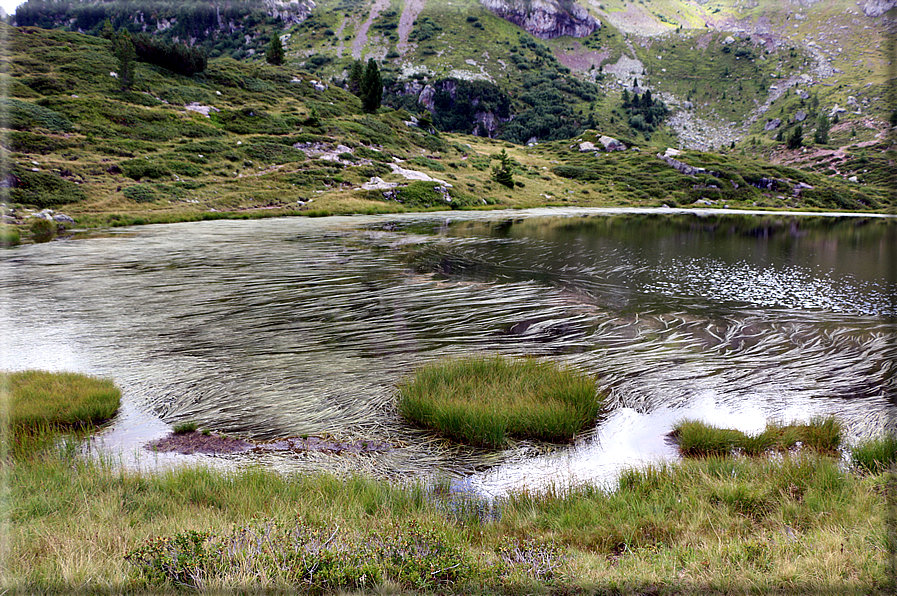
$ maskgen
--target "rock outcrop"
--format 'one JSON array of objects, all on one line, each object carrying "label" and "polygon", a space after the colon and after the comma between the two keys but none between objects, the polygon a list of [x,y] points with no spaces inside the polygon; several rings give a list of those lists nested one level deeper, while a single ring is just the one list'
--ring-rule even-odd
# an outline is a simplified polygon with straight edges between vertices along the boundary
[{"label": "rock outcrop", "polygon": [[600,22],[589,14],[586,9],[570,0],[480,0],[481,4],[498,16],[521,27],[531,34],[541,39],[550,39],[562,36],[567,36],[580,38],[588,36],[601,27]]},{"label": "rock outcrop", "polygon": [[897,7],[897,0],[866,0],[863,9],[864,14],[869,17],[876,18],[882,15],[893,8]]}]

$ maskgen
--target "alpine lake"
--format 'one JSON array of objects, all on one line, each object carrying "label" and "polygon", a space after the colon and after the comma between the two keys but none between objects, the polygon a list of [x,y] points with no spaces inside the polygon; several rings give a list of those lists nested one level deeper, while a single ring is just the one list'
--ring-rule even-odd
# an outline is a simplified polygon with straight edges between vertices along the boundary
[{"label": "alpine lake", "polygon": [[[893,427],[897,390],[895,382],[897,295],[897,220],[891,218],[704,211],[555,208],[517,211],[462,211],[372,216],[214,221],[114,229],[0,251],[3,368],[73,371],[112,378],[123,390],[123,408],[95,439],[90,451],[139,468],[200,463],[231,469],[258,465],[288,473],[324,470],[411,481],[449,477],[455,489],[490,496],[560,484],[609,481],[623,468],[678,456],[668,432],[684,417],[753,433],[770,421],[793,422],[834,414],[844,425],[847,444]],[[520,441],[503,450],[473,449],[406,424],[395,412],[396,383],[422,364],[447,357],[495,353],[557,360],[593,374],[610,396],[594,427],[566,446]],[[146,443],[169,434],[172,424],[190,421],[217,434],[251,440],[256,448],[237,453],[183,455],[147,450]],[[302,438],[345,448],[274,448]]]}]

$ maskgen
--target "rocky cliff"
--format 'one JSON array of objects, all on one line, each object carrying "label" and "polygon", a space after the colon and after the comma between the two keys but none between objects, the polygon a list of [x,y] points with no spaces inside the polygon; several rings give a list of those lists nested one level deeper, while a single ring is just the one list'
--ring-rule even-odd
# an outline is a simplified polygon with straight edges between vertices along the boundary
[{"label": "rocky cliff", "polygon": [[561,36],[586,37],[601,27],[600,23],[583,8],[572,0],[480,0],[481,4],[498,16],[521,27],[531,34],[541,39],[550,39]]}]

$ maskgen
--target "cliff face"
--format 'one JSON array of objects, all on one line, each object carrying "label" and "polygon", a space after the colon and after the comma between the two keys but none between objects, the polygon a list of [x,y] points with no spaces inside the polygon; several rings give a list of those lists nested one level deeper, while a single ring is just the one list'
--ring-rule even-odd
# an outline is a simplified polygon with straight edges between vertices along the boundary
[{"label": "cliff face", "polygon": [[561,36],[586,37],[601,27],[600,23],[583,8],[572,0],[480,0],[481,4],[498,16],[519,26],[540,39],[550,39]]}]

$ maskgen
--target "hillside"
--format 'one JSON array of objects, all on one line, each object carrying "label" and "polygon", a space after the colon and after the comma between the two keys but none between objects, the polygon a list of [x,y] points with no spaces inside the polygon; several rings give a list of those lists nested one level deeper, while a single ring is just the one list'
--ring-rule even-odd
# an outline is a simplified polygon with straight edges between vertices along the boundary
[{"label": "hillside", "polygon": [[[665,131],[647,135],[591,118],[568,138],[526,145],[464,134],[440,133],[416,119],[424,113],[412,105],[382,108],[375,114],[363,114],[359,99],[331,80],[299,67],[295,58],[282,67],[224,55],[209,59],[206,69],[189,77],[139,61],[132,91],[121,91],[110,40],[72,32],[1,25],[7,44],[4,106],[8,127],[2,141],[2,156],[7,172],[3,196],[9,205],[3,219],[23,223],[29,209],[58,209],[74,217],[79,225],[108,225],[218,217],[247,217],[291,213],[315,214],[400,211],[409,209],[523,207],[545,205],[717,206],[803,209],[892,210],[890,154],[875,146],[825,149],[841,156],[837,173],[824,158],[815,164],[815,172],[757,159],[774,147],[778,163],[807,156],[799,151],[786,151],[767,138],[713,152],[685,151],[674,160],[705,171],[677,170],[674,162],[657,156],[676,141]],[[526,60],[536,60],[544,44],[506,25]],[[501,150],[507,154],[514,187],[504,186],[492,178]],[[597,108],[610,102],[622,117],[624,109],[647,115],[643,102],[631,109],[606,96],[591,100]],[[602,137],[609,134],[623,143],[626,151],[606,151]],[[577,79],[568,92],[594,92],[594,86]],[[565,73],[546,56],[542,56],[543,71]],[[857,174],[856,183],[844,178]]]}]

